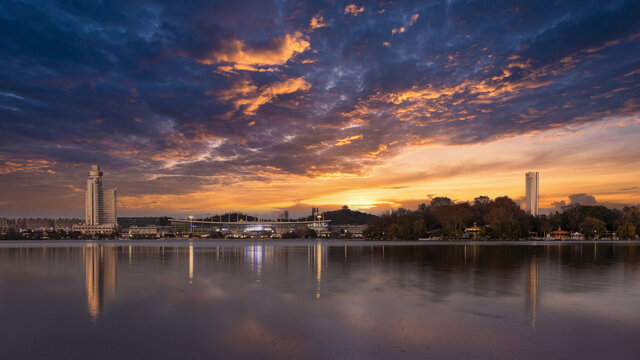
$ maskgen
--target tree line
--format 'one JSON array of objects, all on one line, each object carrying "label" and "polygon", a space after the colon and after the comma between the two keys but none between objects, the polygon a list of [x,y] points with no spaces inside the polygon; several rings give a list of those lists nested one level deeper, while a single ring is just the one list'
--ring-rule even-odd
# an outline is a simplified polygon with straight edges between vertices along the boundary
[{"label": "tree line", "polygon": [[582,233],[587,239],[614,232],[620,238],[634,238],[636,231],[640,226],[640,206],[628,206],[621,209],[611,209],[604,206],[585,206],[578,204],[569,205],[548,215],[533,216],[528,214],[515,202],[507,196],[498,197],[493,200],[486,196],[478,196],[472,203],[466,202],[457,203],[446,197],[435,197],[429,204],[421,203],[416,210],[401,209],[386,212],[372,222],[363,233],[363,237],[371,239],[404,240],[413,240],[424,237],[460,238],[465,236],[465,229],[475,224],[479,228],[478,235],[485,239],[508,240],[532,237],[542,237],[557,229]]}]

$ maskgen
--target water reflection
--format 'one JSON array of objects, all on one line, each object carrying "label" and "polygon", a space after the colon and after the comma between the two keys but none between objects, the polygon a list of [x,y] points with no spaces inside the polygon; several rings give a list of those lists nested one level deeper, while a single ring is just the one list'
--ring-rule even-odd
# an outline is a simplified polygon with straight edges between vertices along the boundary
[{"label": "water reflection", "polygon": [[539,299],[539,285],[538,260],[537,255],[532,255],[528,261],[525,268],[526,272],[525,277],[525,307],[531,318],[531,325],[534,329],[536,326],[537,311]]},{"label": "water reflection", "polygon": [[[115,247],[108,247],[91,244],[84,247],[85,257],[85,266],[86,288],[89,314],[93,323],[97,321],[103,308],[105,302],[115,300],[116,295],[117,275],[117,256]],[[42,251],[46,251],[45,247]]]},{"label": "water reflection", "polygon": [[[221,358],[240,357],[366,358],[483,357],[512,358],[578,357],[583,349],[575,349],[575,342],[590,343],[593,351],[582,352],[585,357],[629,355],[640,326],[635,320],[640,312],[640,254],[636,245],[493,246],[471,245],[421,246],[348,246],[318,241],[299,246],[276,246],[261,242],[243,246],[203,246],[195,242],[179,246],[119,246],[108,243],[61,247],[23,248],[0,247],[0,317],[11,331],[0,334],[10,345],[7,357],[37,358],[36,349],[27,346],[28,339],[56,341],[63,345],[87,340],[105,353],[88,352],[93,358],[128,358],[124,351],[143,348],[145,357],[168,358],[184,356],[198,358],[215,352]],[[175,354],[166,347],[176,338],[189,353]],[[121,338],[145,333],[150,339],[131,344]],[[123,340],[119,351],[103,344],[101,338]],[[62,324],[50,318],[63,313],[66,333],[58,331]],[[79,355],[61,345],[56,354]],[[617,354],[597,351],[599,344],[605,344]],[[521,357],[524,348],[531,354]]]}]

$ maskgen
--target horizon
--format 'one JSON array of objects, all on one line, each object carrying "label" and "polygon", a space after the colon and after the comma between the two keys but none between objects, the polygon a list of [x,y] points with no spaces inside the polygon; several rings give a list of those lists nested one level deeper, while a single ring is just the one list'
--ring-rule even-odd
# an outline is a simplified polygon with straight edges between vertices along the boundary
[{"label": "horizon", "polygon": [[315,206],[326,212],[343,206],[374,214],[401,207],[411,210],[437,196],[468,203],[478,196],[508,196],[524,208],[526,171],[540,172],[539,212],[543,214],[571,203],[617,207],[640,204],[640,27],[638,2],[526,4],[499,3],[353,2],[323,3],[272,2],[200,4],[153,1],[147,3],[71,4],[53,2],[45,7],[10,1],[0,6],[0,23],[6,31],[1,39],[0,81],[0,217],[84,217],[87,172],[95,157],[103,170],[105,188],[118,188],[118,216],[195,216],[234,211],[255,215],[288,210],[293,217],[305,216]]}]

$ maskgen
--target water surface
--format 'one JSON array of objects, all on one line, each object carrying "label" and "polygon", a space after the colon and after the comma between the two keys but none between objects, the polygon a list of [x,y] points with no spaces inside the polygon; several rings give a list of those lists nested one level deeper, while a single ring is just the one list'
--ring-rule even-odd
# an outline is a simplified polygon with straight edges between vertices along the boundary
[{"label": "water surface", "polygon": [[600,358],[637,359],[640,352],[640,247],[638,243],[533,244],[401,244],[357,242],[296,240],[272,242],[145,242],[135,243],[101,242],[86,243],[72,242],[0,243],[0,359],[107,359],[296,358],[322,359],[527,358]]}]

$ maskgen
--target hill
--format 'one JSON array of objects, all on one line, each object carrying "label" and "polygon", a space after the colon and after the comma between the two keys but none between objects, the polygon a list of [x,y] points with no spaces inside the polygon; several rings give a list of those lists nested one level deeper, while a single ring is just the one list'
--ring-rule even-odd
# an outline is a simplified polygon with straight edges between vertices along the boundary
[{"label": "hill", "polygon": [[[340,225],[349,224],[360,225],[371,224],[378,216],[363,212],[359,211],[354,211],[345,207],[342,208],[342,209],[331,211],[324,212],[324,220],[331,220],[331,225]],[[309,221],[312,217],[307,217]]]}]

